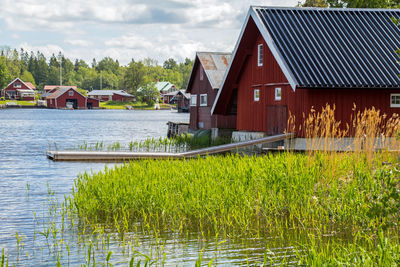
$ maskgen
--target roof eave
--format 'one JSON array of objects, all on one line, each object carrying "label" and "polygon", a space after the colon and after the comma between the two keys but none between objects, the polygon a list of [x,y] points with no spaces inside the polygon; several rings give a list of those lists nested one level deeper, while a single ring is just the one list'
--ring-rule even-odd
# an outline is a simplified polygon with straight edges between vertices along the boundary
[{"label": "roof eave", "polygon": [[233,50],[229,65],[225,72],[222,82],[220,86],[216,97],[211,110],[211,115],[213,115],[220,96],[223,88],[225,84],[227,76],[230,71],[231,67],[237,52],[240,42],[242,38],[247,25],[250,17],[252,8],[250,7],[245,19],[245,23],[243,25],[237,41]]},{"label": "roof eave", "polygon": [[290,70],[287,64],[281,54],[270,34],[263,23],[261,18],[256,11],[257,10],[255,9],[259,7],[252,6],[250,9],[250,15],[253,19],[256,25],[268,46],[270,50],[281,69],[288,81],[291,86],[293,91],[295,91],[298,84],[293,74]]}]

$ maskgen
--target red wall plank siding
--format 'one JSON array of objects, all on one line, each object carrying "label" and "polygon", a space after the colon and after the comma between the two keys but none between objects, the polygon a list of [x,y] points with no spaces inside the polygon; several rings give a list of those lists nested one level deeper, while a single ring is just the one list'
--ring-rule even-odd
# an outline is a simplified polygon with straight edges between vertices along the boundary
[{"label": "red wall plank siding", "polygon": [[[257,36],[247,50],[243,48],[238,50],[238,54],[234,57],[244,57],[247,52],[245,63],[241,67],[241,71],[235,70],[241,75],[238,75],[236,85],[238,89],[237,112],[237,130],[246,131],[256,131],[265,132],[269,134],[275,134],[274,129],[281,129],[282,125],[286,124],[289,113],[295,116],[297,125],[295,129],[299,130],[299,125],[303,124],[303,113],[307,116],[312,108],[319,111],[328,104],[336,106],[335,115],[337,121],[341,121],[343,128],[350,123],[351,114],[354,114],[353,107],[353,102],[356,106],[358,111],[374,107],[380,110],[382,114],[386,114],[391,117],[395,113],[400,113],[400,108],[390,108],[390,94],[400,94],[400,90],[382,89],[330,89],[318,88],[312,89],[308,88],[302,89],[298,88],[295,92],[293,91],[275,59],[256,27],[251,27],[251,22],[249,27],[246,30],[248,35],[253,36]],[[263,44],[263,66],[257,66],[257,50],[258,44]],[[275,88],[280,87],[282,92],[280,101],[275,100]],[[254,101],[254,89],[260,89],[260,94],[259,101]],[[277,118],[285,122],[278,123]],[[303,133],[297,132],[298,135],[303,136]],[[226,98],[224,101],[229,102]],[[272,106],[280,106],[275,108]]]},{"label": "red wall plank siding", "polygon": [[[216,97],[218,90],[212,88],[210,83],[207,77],[201,64],[198,64],[198,67],[193,75],[195,75],[191,90],[190,91],[191,95],[196,95],[197,99],[197,106],[190,106],[190,129],[195,130],[200,129],[223,128],[235,128],[236,121],[235,116],[229,115],[225,116],[223,115],[219,115],[218,118],[211,114],[211,109]],[[200,94],[207,94],[207,106],[200,106]],[[204,72],[203,73],[203,80],[200,80],[200,71]],[[204,127],[199,127],[200,124]]]},{"label": "red wall plank siding", "polygon": [[112,97],[112,101],[127,102],[133,101],[133,97],[128,97],[117,94],[113,94]]}]

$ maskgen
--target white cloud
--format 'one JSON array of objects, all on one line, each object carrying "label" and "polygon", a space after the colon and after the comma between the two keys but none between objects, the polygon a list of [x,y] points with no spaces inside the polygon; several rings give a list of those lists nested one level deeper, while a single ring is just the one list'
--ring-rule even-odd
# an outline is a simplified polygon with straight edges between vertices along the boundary
[{"label": "white cloud", "polygon": [[60,46],[51,44],[35,46],[29,44],[25,42],[18,46],[18,48],[22,48],[26,51],[35,51],[33,52],[39,51],[47,58],[51,57],[52,53],[53,54],[57,55],[59,52],[64,53],[64,51]]},{"label": "white cloud", "polygon": [[54,53],[61,51],[68,57],[83,59],[90,63],[93,58],[99,59],[108,56],[118,59],[122,64],[127,64],[133,57],[135,60],[150,57],[162,62],[171,57],[182,61],[185,57],[193,58],[195,51],[232,51],[250,5],[279,5],[293,6],[297,4],[297,0],[166,0],[162,1],[156,0],[89,0],[85,1],[77,0],[0,0],[0,22],[2,33],[0,37],[0,43],[14,47],[22,47],[26,50],[41,51],[47,57]]},{"label": "white cloud", "polygon": [[64,42],[71,45],[75,46],[88,47],[92,45],[93,43],[89,41],[85,40],[73,40],[67,39],[69,40],[65,40]]}]

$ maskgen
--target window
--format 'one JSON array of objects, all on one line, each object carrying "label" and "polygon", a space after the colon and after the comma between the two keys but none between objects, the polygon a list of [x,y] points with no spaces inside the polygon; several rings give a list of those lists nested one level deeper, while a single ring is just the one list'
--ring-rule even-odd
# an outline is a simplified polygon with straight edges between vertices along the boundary
[{"label": "window", "polygon": [[400,107],[400,94],[391,94],[390,97],[391,98],[390,103],[390,107]]},{"label": "window", "polygon": [[197,95],[191,95],[191,100],[190,105],[193,106],[197,106]]},{"label": "window", "polygon": [[74,91],[72,90],[69,91],[69,96],[73,96],[74,95]]},{"label": "window", "polygon": [[280,101],[281,99],[281,88],[275,88],[275,99],[276,101]]},{"label": "window", "polygon": [[258,47],[258,51],[257,64],[258,66],[262,66],[263,64],[263,44],[259,44]]},{"label": "window", "polygon": [[207,106],[207,94],[201,94],[200,97],[200,106]]},{"label": "window", "polygon": [[50,104],[52,104],[52,99],[50,99]]},{"label": "window", "polygon": [[259,101],[260,97],[260,90],[259,89],[255,89],[254,92],[254,101]]},{"label": "window", "polygon": [[200,80],[202,81],[204,78],[204,72],[202,67],[200,65]]},{"label": "window", "polygon": [[204,129],[204,122],[198,122],[198,128],[202,129],[203,127]]},{"label": "window", "polygon": [[15,82],[14,84],[14,88],[21,88],[21,83],[19,82]]}]

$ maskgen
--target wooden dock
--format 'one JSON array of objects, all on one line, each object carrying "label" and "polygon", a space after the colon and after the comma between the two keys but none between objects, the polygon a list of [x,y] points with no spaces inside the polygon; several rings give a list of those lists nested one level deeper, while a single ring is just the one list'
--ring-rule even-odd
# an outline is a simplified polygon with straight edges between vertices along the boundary
[{"label": "wooden dock", "polygon": [[54,161],[123,161],[143,159],[181,159],[192,158],[200,156],[216,154],[235,150],[251,146],[263,144],[294,138],[294,134],[289,133],[287,134],[283,134],[272,136],[270,136],[258,139],[234,143],[211,147],[180,153],[145,152],[123,152],[113,151],[109,152],[105,151],[68,151],[50,150],[46,152],[48,158]]}]

